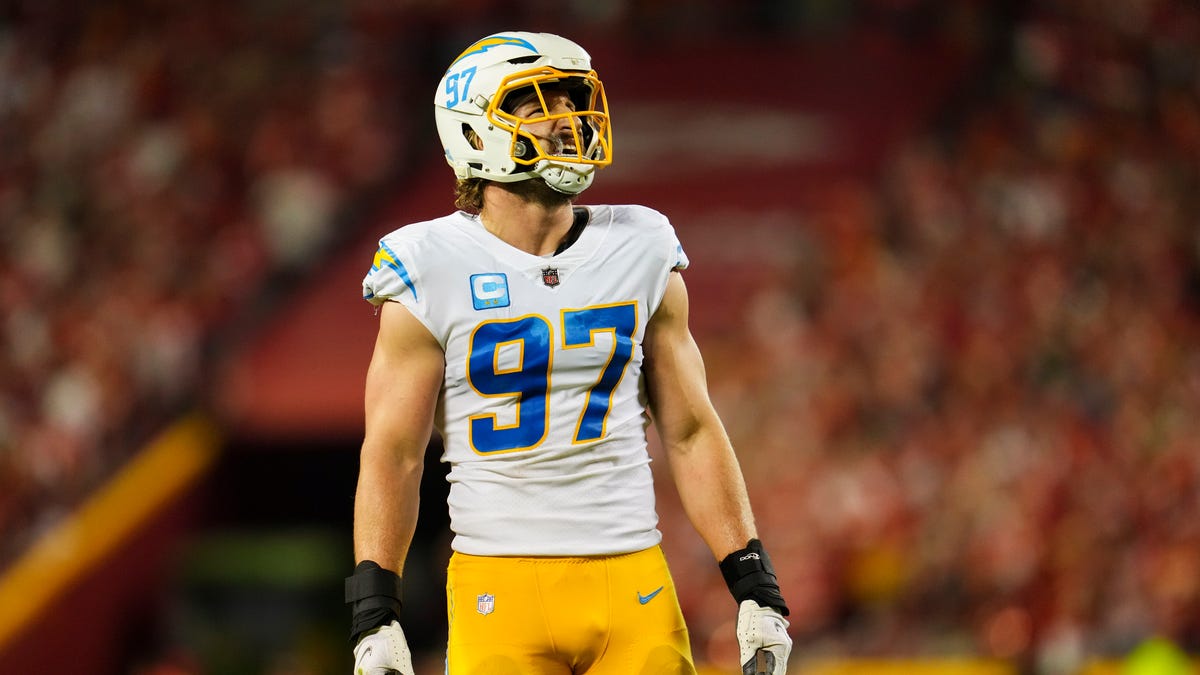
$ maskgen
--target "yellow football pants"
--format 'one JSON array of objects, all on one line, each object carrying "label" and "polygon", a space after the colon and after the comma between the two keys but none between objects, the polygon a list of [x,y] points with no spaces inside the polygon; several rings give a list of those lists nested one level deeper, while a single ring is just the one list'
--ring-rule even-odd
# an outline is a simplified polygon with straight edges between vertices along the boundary
[{"label": "yellow football pants", "polygon": [[448,566],[447,597],[449,628],[447,663],[448,675],[695,675],[688,636],[674,587],[662,550],[658,546],[638,552],[613,556],[557,558],[479,557],[454,552]]}]

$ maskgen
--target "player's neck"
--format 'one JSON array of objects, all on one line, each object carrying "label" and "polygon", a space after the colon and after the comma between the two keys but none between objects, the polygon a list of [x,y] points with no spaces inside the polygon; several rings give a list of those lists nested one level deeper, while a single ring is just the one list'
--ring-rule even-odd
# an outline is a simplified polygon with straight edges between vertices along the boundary
[{"label": "player's neck", "polygon": [[480,222],[492,234],[515,248],[534,255],[545,256],[554,254],[559,245],[570,230],[574,219],[571,198],[557,193],[529,195],[527,190],[512,190],[507,186],[494,184],[485,189],[484,206],[480,214]]}]

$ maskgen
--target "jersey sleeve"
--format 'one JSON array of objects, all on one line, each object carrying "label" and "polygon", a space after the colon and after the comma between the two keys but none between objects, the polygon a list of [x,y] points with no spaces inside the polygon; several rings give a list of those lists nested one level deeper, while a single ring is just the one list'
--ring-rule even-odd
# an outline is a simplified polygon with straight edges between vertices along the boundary
[{"label": "jersey sleeve", "polygon": [[647,234],[650,238],[648,251],[652,252],[654,270],[652,274],[654,278],[649,301],[649,308],[651,316],[656,311],[664,295],[672,272],[677,272],[689,268],[690,261],[677,235],[675,228],[666,215],[648,207],[640,206],[627,207],[632,217]]},{"label": "jersey sleeve", "polygon": [[688,268],[690,261],[677,237],[675,233],[674,228],[670,228],[669,232],[674,246],[674,251],[672,271],[680,271]]},{"label": "jersey sleeve", "polygon": [[363,299],[377,307],[387,301],[398,301],[415,310],[420,300],[418,290],[414,276],[410,271],[411,260],[406,263],[405,249],[398,240],[386,237],[380,241],[371,266],[362,283]]},{"label": "jersey sleeve", "polygon": [[665,214],[646,207],[642,207],[658,225],[658,236],[667,248],[665,257],[670,271],[680,271],[688,268],[690,261],[684,250],[673,225]]},{"label": "jersey sleeve", "polygon": [[667,216],[658,210],[642,205],[622,205],[612,207],[616,213],[616,218],[622,222],[631,223],[644,233],[641,240],[648,243],[648,249],[653,255],[655,260],[667,265],[667,271],[679,271],[688,268],[690,261],[679,240],[673,225]]}]

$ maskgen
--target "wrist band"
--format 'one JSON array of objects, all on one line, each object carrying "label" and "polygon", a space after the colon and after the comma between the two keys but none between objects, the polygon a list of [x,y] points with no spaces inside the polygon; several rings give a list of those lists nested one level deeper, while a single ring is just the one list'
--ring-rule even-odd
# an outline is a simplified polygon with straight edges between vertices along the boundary
[{"label": "wrist band", "polygon": [[780,611],[782,615],[787,616],[789,612],[780,590],[775,572],[770,560],[759,539],[751,539],[744,548],[730,554],[721,561],[719,566],[730,593],[739,604],[746,599],[751,599],[764,607],[772,607]]},{"label": "wrist band", "polygon": [[352,616],[351,635],[352,642],[357,642],[358,638],[364,633],[399,619],[402,605],[401,599],[402,589],[401,578],[395,572],[381,568],[375,561],[364,560],[357,565],[352,575],[345,579],[345,602],[351,605]]}]

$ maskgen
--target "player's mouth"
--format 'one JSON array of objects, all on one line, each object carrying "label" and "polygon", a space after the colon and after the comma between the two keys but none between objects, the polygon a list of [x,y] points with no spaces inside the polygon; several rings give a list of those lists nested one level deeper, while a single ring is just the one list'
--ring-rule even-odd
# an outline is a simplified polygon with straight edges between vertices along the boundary
[{"label": "player's mouth", "polygon": [[[555,137],[549,139],[553,145],[552,156],[571,157],[579,157],[578,149],[572,139],[564,139]],[[567,140],[573,141],[568,144]]]}]

